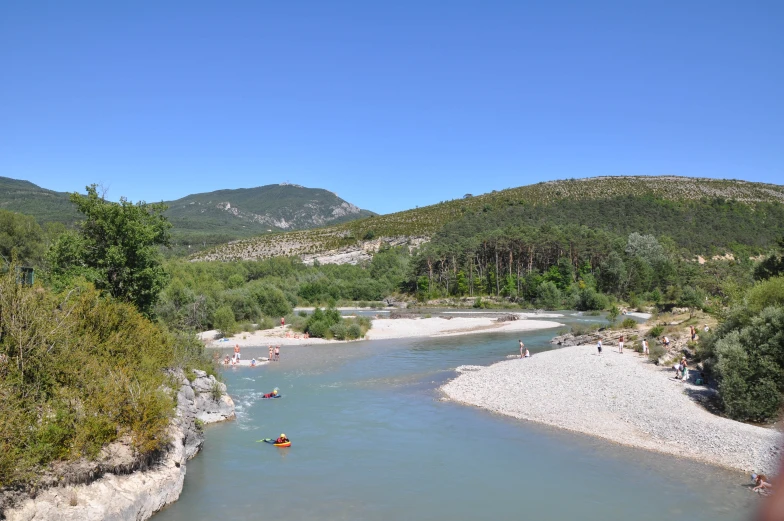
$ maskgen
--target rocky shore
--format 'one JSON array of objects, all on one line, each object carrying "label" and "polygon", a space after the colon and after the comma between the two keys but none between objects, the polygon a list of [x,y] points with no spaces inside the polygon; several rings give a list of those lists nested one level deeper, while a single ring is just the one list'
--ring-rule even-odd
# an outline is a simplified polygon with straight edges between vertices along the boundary
[{"label": "rocky shore", "polygon": [[120,440],[107,447],[96,461],[72,462],[50,470],[42,483],[42,491],[4,492],[1,505],[14,504],[12,508],[0,509],[0,517],[10,521],[42,521],[47,520],[80,521],[143,521],[167,505],[177,500],[182,490],[186,471],[186,463],[200,451],[204,442],[203,425],[234,418],[234,403],[226,393],[226,386],[204,372],[196,370],[192,382],[180,371],[173,375],[181,382],[177,394],[177,407],[169,432],[170,443],[166,450],[154,457],[142,460],[134,456],[126,440]]},{"label": "rocky shore", "polygon": [[696,401],[711,390],[674,379],[672,369],[657,366],[630,350],[621,355],[608,346],[600,357],[594,345],[561,348],[538,354],[528,359],[509,360],[486,367],[461,368],[459,376],[441,388],[449,399],[498,413],[603,438],[626,445],[702,461],[727,468],[770,473],[775,471],[782,446],[781,435],[776,430],[742,423],[718,416],[705,409]]}]

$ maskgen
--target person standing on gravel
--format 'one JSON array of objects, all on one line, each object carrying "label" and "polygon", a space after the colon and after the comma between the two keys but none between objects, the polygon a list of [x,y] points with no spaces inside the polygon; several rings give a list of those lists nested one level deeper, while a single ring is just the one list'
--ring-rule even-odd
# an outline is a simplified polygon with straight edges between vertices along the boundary
[{"label": "person standing on gravel", "polygon": [[647,339],[643,339],[642,345],[643,349],[643,355],[649,355],[649,347]]},{"label": "person standing on gravel", "polygon": [[601,355],[602,353],[602,343],[599,339],[597,345],[598,355]]},{"label": "person standing on gravel", "polygon": [[624,337],[622,334],[619,338],[618,344],[619,348],[619,353],[622,354],[623,354]]}]

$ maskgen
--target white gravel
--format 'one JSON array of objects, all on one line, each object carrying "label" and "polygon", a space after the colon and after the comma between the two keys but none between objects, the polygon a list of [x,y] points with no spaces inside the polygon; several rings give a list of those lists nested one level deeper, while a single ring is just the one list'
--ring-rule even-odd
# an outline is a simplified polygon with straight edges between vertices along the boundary
[{"label": "white gravel", "polygon": [[574,346],[537,354],[530,358],[505,361],[477,370],[461,371],[459,376],[442,387],[443,392],[452,400],[484,408],[498,413],[604,438],[622,444],[694,459],[728,468],[773,473],[777,467],[781,446],[781,436],[776,430],[746,424],[713,415],[686,395],[686,390],[701,392],[704,388],[672,379],[673,371],[653,365],[644,358],[631,351],[620,354],[613,351],[613,346],[606,346],[602,355],[597,355],[595,346]]}]

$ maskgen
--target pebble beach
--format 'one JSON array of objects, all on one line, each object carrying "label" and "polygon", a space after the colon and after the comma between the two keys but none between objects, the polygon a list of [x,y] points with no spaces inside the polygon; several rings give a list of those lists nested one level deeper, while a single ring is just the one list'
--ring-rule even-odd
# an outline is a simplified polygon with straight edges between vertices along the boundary
[{"label": "pebble beach", "polygon": [[741,423],[712,414],[691,397],[706,392],[706,388],[675,380],[673,369],[656,366],[633,351],[617,352],[617,347],[606,345],[603,355],[598,355],[595,346],[565,347],[537,354],[531,358],[503,361],[487,367],[467,366],[457,368],[460,375],[440,388],[453,401],[483,408],[493,412],[602,438],[625,445],[697,460],[731,469],[775,473],[782,444],[781,434],[773,429]]}]

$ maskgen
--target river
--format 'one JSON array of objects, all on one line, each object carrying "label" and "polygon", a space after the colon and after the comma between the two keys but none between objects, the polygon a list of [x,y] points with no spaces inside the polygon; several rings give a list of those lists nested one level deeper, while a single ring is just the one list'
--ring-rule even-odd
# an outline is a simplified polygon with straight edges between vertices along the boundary
[{"label": "river", "polygon": [[[440,400],[439,385],[455,375],[454,368],[462,364],[488,365],[517,352],[517,338],[522,338],[533,354],[552,348],[548,341],[563,328],[519,334],[485,334],[435,339],[410,339],[282,348],[280,362],[257,368],[230,368],[223,376],[237,407],[237,421],[207,427],[205,449],[188,464],[184,489],[179,501],[155,516],[154,521],[235,520],[421,520],[446,521],[487,519],[584,520],[745,520],[758,501],[741,474],[690,461],[626,447]],[[293,440],[292,448],[280,449],[258,441],[284,432]],[[279,386],[283,397],[275,400],[261,400],[261,394]],[[266,348],[243,348],[243,358],[266,355]],[[568,313],[560,322],[595,320]],[[673,422],[684,421],[674,413]]]}]

